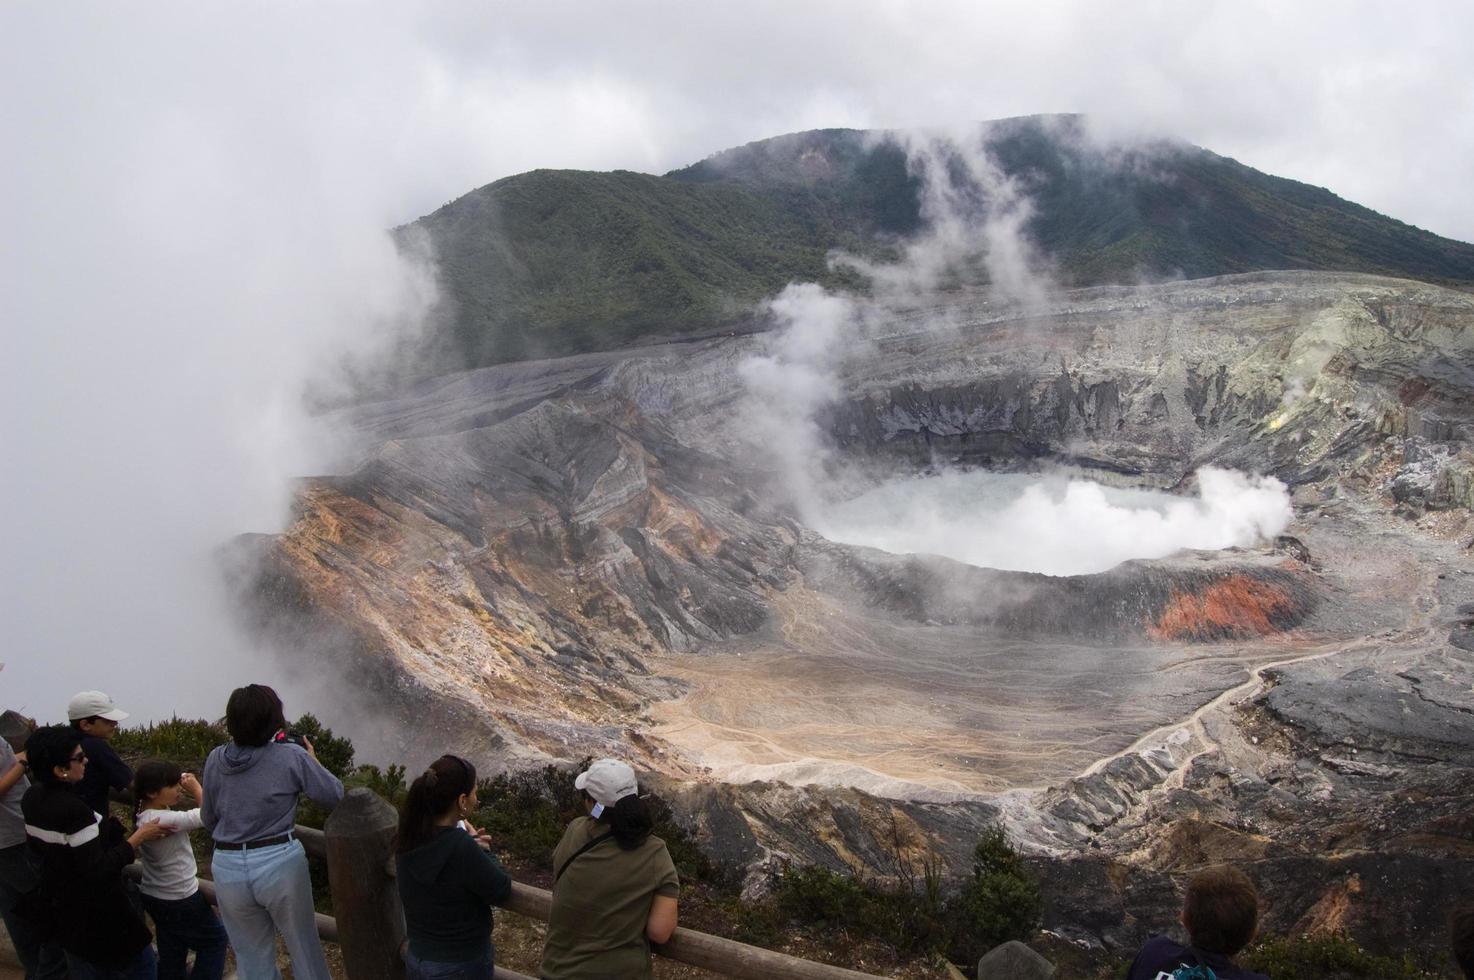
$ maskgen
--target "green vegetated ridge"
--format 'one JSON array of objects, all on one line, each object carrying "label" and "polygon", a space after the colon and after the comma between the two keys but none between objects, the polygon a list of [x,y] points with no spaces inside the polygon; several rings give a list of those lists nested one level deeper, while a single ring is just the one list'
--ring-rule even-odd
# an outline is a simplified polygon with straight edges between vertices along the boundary
[{"label": "green vegetated ridge", "polygon": [[[431,340],[432,370],[614,348],[645,339],[706,334],[750,317],[753,306],[795,280],[864,288],[856,272],[830,268],[827,258],[834,249],[883,260],[924,229],[920,184],[898,142],[882,133],[835,129],[786,135],[732,149],[663,176],[629,172],[533,171],[487,184],[397,232],[404,242],[427,236],[439,264],[444,305]],[[1089,139],[1079,116],[1034,116],[982,125],[990,155],[1032,202],[1026,232],[1064,286],[1290,269],[1370,272],[1450,284],[1474,284],[1474,246],[1433,235],[1309,185],[1273,176],[1195,146],[1166,140],[1104,146]],[[954,285],[980,285],[987,277],[978,265]]]}]

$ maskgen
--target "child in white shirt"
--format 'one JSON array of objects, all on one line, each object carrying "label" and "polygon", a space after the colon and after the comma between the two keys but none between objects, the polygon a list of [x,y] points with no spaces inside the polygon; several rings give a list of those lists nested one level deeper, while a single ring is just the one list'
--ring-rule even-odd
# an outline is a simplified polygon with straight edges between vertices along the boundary
[{"label": "child in white shirt", "polygon": [[[151,760],[139,765],[134,775],[135,823],[139,825],[155,820],[174,831],[170,836],[140,845],[137,856],[143,871],[141,886],[144,906],[155,926],[158,951],[158,980],[221,980],[224,968],[227,937],[219,918],[198,889],[197,866],[188,832],[202,828],[201,809],[204,793],[196,777],[167,761]],[[184,811],[171,809],[187,790],[197,807]],[[192,949],[196,952],[193,970],[186,970],[187,954]]]}]

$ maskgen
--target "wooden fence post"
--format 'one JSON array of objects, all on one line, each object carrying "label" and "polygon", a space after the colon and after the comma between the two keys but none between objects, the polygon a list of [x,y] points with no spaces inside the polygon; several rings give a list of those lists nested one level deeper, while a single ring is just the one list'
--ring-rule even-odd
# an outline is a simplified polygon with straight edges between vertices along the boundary
[{"label": "wooden fence post", "polygon": [[389,874],[387,864],[398,820],[394,807],[365,787],[350,789],[326,821],[324,830],[329,880],[344,963],[349,980],[402,980],[404,969],[400,949],[406,932],[397,886]]}]

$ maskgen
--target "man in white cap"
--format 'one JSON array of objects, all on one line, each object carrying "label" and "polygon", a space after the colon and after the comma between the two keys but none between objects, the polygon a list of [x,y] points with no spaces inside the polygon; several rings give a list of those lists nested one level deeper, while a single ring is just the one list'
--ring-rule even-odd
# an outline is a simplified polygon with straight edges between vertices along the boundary
[{"label": "man in white cap", "polygon": [[109,789],[125,789],[132,783],[133,773],[108,743],[118,728],[118,723],[129,717],[128,713],[119,710],[110,696],[100,690],[81,691],[69,700],[67,711],[70,724],[80,734],[81,748],[87,759],[85,774],[76,787],[77,794],[98,814],[108,815]]}]

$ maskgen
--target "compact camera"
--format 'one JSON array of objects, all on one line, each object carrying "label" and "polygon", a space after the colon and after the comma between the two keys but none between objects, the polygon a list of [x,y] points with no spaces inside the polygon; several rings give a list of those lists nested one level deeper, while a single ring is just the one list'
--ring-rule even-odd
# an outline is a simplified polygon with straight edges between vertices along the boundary
[{"label": "compact camera", "polygon": [[273,742],[280,743],[290,743],[306,748],[306,741],[303,735],[299,732],[289,729],[284,729],[277,732],[273,738]]}]

